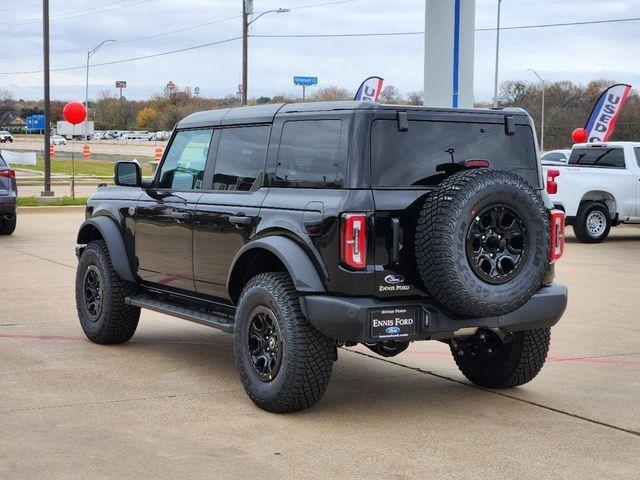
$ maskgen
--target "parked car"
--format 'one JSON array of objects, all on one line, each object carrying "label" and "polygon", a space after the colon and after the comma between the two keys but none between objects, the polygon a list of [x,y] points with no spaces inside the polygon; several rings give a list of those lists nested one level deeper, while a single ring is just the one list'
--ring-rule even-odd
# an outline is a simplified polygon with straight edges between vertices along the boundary
[{"label": "parked car", "polygon": [[66,145],[67,142],[66,138],[60,135],[52,135],[50,138],[50,143],[54,145]]},{"label": "parked car", "polygon": [[612,226],[640,223],[640,142],[609,142],[601,144],[574,144],[567,166],[545,166],[545,173],[551,185],[550,197],[556,207],[565,211],[567,224],[572,225],[577,238],[583,243],[598,243],[606,239]]},{"label": "parked car", "polygon": [[12,143],[14,139],[11,133],[7,131],[0,131],[0,143],[8,143],[6,142]]},{"label": "parked car", "polygon": [[133,132],[127,132],[120,136],[120,140],[136,140],[147,141],[151,139],[153,135],[148,132],[144,131],[135,131]]},{"label": "parked car", "polygon": [[163,131],[159,131],[153,134],[151,139],[155,141],[165,141],[169,139],[171,134],[171,132]]},{"label": "parked car", "polygon": [[542,165],[567,165],[569,157],[571,153],[571,149],[568,150],[556,150],[550,151],[542,155],[541,160]]},{"label": "parked car", "polygon": [[15,176],[15,171],[11,169],[0,153],[0,235],[10,235],[15,231],[17,220],[17,186]]},{"label": "parked car", "polygon": [[101,188],[88,200],[85,220],[77,236],[76,302],[80,323],[88,339],[101,345],[127,342],[136,330],[142,307],[233,333],[236,364],[246,392],[256,405],[273,413],[300,410],[314,405],[324,393],[340,346],[362,344],[384,357],[397,355],[418,339],[448,342],[458,367],[471,382],[487,388],[508,388],[530,382],[542,368],[548,351],[551,327],[559,321],[567,304],[567,288],[554,283],[554,263],[562,255],[564,218],[544,193],[532,119],[522,110],[448,110],[354,102],[267,105],[196,113],[179,122],[153,180],[142,181],[140,167],[136,162],[117,162],[114,187]]}]

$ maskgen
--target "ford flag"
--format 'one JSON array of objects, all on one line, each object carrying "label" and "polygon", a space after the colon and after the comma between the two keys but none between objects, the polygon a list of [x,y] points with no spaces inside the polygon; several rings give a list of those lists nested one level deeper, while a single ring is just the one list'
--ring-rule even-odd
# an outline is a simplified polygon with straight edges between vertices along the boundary
[{"label": "ford flag", "polygon": [[383,83],[383,79],[379,77],[368,77],[362,84],[358,90],[355,96],[354,101],[363,101],[376,102],[381,92]]},{"label": "ford flag", "polygon": [[588,142],[595,143],[607,142],[614,130],[619,113],[625,102],[631,89],[631,85],[622,84],[618,84],[610,87],[603,92],[593,109],[585,127],[588,135]]}]

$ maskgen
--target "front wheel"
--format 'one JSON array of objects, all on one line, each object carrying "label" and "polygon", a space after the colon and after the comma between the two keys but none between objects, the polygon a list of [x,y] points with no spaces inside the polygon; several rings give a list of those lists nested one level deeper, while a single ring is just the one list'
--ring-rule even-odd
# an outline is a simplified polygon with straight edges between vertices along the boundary
[{"label": "front wheel", "polygon": [[503,341],[495,332],[488,330],[478,330],[475,335],[462,339],[451,340],[451,350],[457,366],[466,378],[473,383],[483,387],[495,389],[516,387],[528,383],[539,373],[545,362],[550,342],[550,328],[516,332]]},{"label": "front wheel", "polygon": [[600,203],[593,202],[586,203],[581,206],[574,224],[574,232],[579,241],[583,243],[599,243],[606,239],[611,229],[611,217],[608,208]]},{"label": "front wheel", "polygon": [[239,300],[235,323],[235,359],[245,391],[257,406],[267,411],[279,413],[297,411],[311,407],[319,401],[327,388],[335,355],[335,344],[310,324],[301,312],[299,297],[287,273],[267,273],[255,276],[246,285]]},{"label": "front wheel", "polygon": [[136,291],[135,285],[121,279],[113,268],[107,246],[103,241],[93,241],[87,245],[79,260],[76,276],[76,303],[79,319],[83,330],[88,339],[95,343],[102,344],[116,344],[128,341],[136,331],[140,314],[140,309],[126,304],[126,297],[133,295]]}]

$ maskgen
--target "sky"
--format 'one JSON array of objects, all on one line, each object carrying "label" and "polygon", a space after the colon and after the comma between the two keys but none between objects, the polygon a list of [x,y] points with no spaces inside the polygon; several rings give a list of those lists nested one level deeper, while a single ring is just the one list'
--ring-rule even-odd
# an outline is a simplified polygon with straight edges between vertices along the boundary
[{"label": "sky", "polygon": [[[199,87],[202,96],[219,97],[236,92],[241,70],[241,0],[50,0],[52,68],[84,67],[52,73],[51,97],[60,100],[84,100],[86,52],[105,39],[118,40],[103,47],[90,59],[95,64],[139,57],[222,41],[226,43],[136,61],[93,67],[90,71],[90,98],[107,89],[115,94],[115,80],[127,81],[126,98],[143,99],[162,90],[169,80],[181,87]],[[265,38],[258,35],[423,32],[425,0],[254,0],[255,12],[289,7],[290,13],[269,13],[251,25],[249,64],[249,96],[302,93],[292,82],[293,75],[318,76],[320,87],[334,85],[354,91],[365,77],[377,74],[404,93],[423,89],[424,40],[422,35],[335,38]],[[536,80],[527,69],[535,69],[546,81],[571,80],[581,84],[600,77],[640,86],[640,21],[608,24],[508,30],[501,31],[500,80]],[[11,74],[42,70],[41,0],[0,0],[0,89],[12,90],[15,99],[42,99],[42,73]],[[502,27],[640,17],[640,0],[502,0]],[[495,31],[478,31],[475,35],[475,101],[491,101],[493,89],[495,50]],[[476,28],[492,28],[496,25],[497,0],[476,0]]]}]

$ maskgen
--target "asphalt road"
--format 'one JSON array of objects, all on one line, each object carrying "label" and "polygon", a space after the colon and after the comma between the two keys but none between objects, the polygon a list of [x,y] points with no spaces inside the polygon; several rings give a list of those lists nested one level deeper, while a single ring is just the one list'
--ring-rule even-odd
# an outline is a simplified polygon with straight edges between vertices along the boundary
[{"label": "asphalt road", "polygon": [[570,286],[570,307],[553,333],[549,361],[538,377],[526,386],[501,392],[484,390],[469,385],[455,367],[445,345],[431,342],[414,343],[406,353],[387,361],[360,348],[341,350],[327,394],[312,411],[276,416],[257,409],[245,395],[234,366],[231,338],[224,333],[145,311],[134,339],[126,345],[107,347],[92,344],[83,338],[74,307],[75,232],[83,217],[80,209],[21,214],[15,236],[0,238],[0,479],[190,478],[315,478],[370,479],[476,478],[561,479],[640,478],[640,228],[615,228],[610,240],[600,245],[582,245],[569,238],[566,255],[558,266],[558,280]]}]

